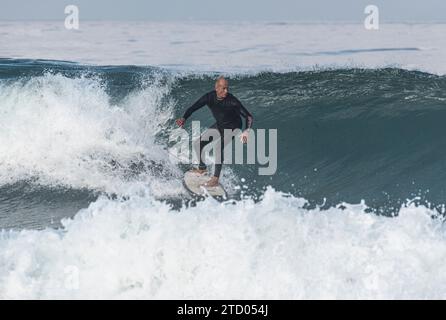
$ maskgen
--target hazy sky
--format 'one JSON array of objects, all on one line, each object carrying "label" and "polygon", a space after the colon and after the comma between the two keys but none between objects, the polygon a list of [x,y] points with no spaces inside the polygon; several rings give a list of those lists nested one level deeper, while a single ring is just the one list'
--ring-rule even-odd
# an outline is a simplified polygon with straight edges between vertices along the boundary
[{"label": "hazy sky", "polygon": [[0,0],[0,20],[49,20],[65,18],[64,9],[66,5],[73,4],[79,7],[81,19],[90,20],[221,20],[235,20],[239,21],[256,20],[272,20],[276,21],[285,20],[308,21],[344,21],[361,22],[365,19],[364,9],[369,3],[379,6],[381,22],[446,22],[446,0],[224,0],[217,1],[211,0],[71,0]]}]

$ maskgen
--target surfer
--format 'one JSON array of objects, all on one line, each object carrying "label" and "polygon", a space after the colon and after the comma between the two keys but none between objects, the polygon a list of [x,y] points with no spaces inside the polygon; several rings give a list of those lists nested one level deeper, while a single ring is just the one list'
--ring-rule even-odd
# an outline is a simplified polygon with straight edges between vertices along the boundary
[{"label": "surfer", "polygon": [[230,139],[224,139],[224,129],[242,129],[242,121],[241,116],[246,119],[246,127],[240,137],[242,143],[247,143],[248,139],[248,130],[252,128],[253,118],[251,114],[241,103],[238,99],[228,92],[229,88],[228,82],[224,77],[220,76],[216,81],[215,86],[215,90],[209,92],[204,95],[190,107],[187,109],[182,118],[175,120],[178,126],[183,127],[186,121],[191,115],[194,112],[206,105],[209,107],[216,121],[213,125],[200,136],[196,143],[199,146],[196,148],[199,153],[200,164],[197,169],[192,170],[197,173],[202,174],[207,171],[206,166],[202,159],[201,155],[203,148],[213,140],[212,136],[206,141],[204,141],[209,134],[211,129],[217,129],[220,134],[220,138],[225,142],[220,143],[220,157],[221,161],[216,161],[214,175],[204,186],[213,187],[218,185],[223,162],[224,148],[234,137]]}]

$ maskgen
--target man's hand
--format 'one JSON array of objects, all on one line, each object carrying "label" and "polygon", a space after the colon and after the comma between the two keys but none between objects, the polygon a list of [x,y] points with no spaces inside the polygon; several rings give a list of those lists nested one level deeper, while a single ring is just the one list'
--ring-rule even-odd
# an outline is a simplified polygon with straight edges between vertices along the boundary
[{"label": "man's hand", "polygon": [[246,130],[242,133],[240,137],[240,141],[245,144],[248,142],[249,130],[248,128],[247,130]]},{"label": "man's hand", "polygon": [[185,123],[185,119],[184,118],[180,118],[176,120],[176,124],[180,127],[183,127]]}]

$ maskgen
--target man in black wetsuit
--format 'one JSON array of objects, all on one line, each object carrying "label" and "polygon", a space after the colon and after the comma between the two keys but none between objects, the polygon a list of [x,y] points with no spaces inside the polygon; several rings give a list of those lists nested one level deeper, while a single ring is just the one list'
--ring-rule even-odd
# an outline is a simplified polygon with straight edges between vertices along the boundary
[{"label": "man in black wetsuit", "polygon": [[[186,121],[191,114],[205,105],[209,107],[216,121],[209,129],[217,129],[221,138],[224,142],[220,144],[220,156],[216,162],[214,176],[204,185],[209,186],[214,186],[218,185],[223,162],[224,146],[232,140],[224,139],[224,129],[242,129],[242,121],[241,116],[246,119],[246,127],[240,138],[243,143],[247,143],[248,139],[248,131],[252,126],[253,118],[246,108],[242,105],[238,99],[228,92],[228,81],[223,77],[219,77],[215,84],[215,90],[209,92],[204,95],[189,108],[185,112],[183,117],[176,120],[177,125],[183,127]],[[203,174],[206,170],[206,166],[202,160],[201,153],[204,147],[209,143],[213,141],[212,137],[207,141],[203,141],[208,134],[208,130],[201,135],[199,142],[199,155],[200,163],[198,168],[193,171]]]}]

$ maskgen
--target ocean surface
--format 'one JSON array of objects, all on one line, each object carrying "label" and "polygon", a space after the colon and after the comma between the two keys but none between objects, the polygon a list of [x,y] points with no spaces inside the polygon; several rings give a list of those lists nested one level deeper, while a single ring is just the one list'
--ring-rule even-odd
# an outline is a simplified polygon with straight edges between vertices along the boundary
[{"label": "ocean surface", "polygon": [[[56,22],[5,22],[0,27],[0,298],[24,299],[61,298],[204,298],[286,298],[366,298],[446,298],[446,276],[443,271],[446,254],[446,230],[444,226],[446,191],[446,141],[443,128],[446,117],[446,56],[445,25],[383,25],[381,31],[366,31],[361,25],[274,23],[135,23],[89,22],[77,31],[68,31]],[[181,179],[188,166],[171,160],[169,136],[177,130],[174,120],[204,93],[212,90],[215,78],[222,74],[228,77],[231,91],[254,116],[254,128],[277,129],[277,173],[271,176],[258,175],[259,165],[224,165],[222,181],[229,194],[228,201],[194,201],[183,188]],[[206,106],[191,116],[205,127],[214,123]],[[185,129],[192,131],[189,120]]]}]

